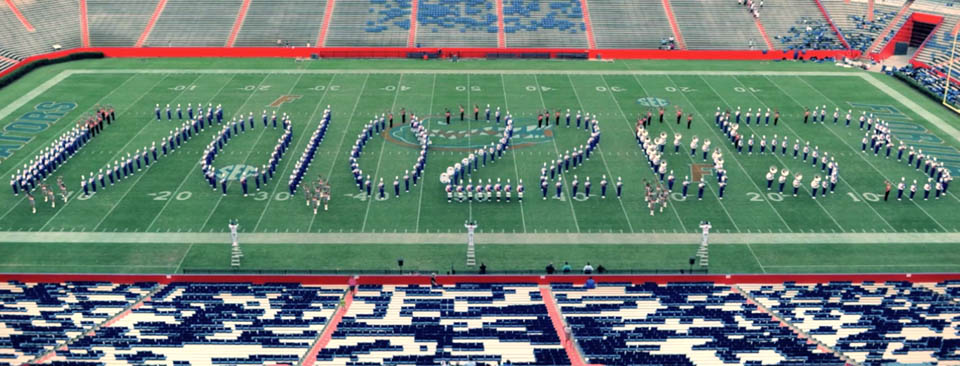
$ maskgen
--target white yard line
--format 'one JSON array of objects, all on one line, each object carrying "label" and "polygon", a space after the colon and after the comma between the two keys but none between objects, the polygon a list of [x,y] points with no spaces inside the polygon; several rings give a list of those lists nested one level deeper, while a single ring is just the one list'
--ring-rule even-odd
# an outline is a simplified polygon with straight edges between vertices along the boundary
[{"label": "white yard line", "polygon": [[758,264],[762,272],[763,273],[767,273],[766,268],[765,270],[764,266],[755,253],[750,244],[751,243],[747,243],[745,244],[751,254]]},{"label": "white yard line", "polygon": [[[872,168],[882,177],[891,182],[895,182],[895,180],[891,179],[866,158],[844,139],[829,127],[824,126],[828,130],[839,140],[845,145],[857,156]],[[931,215],[920,204],[913,200],[909,200],[928,217],[936,223],[944,232],[948,232],[949,230]],[[809,87],[825,98],[827,100],[836,107],[839,107],[831,99],[827,97],[818,90],[803,79],[798,77],[798,79],[805,83]],[[795,103],[799,104],[799,102],[793,99]]]},{"label": "white yard line", "polygon": [[[344,128],[341,139],[335,150],[334,156],[329,170],[325,176],[326,176],[329,180],[334,169],[342,147],[348,132],[348,128],[354,117],[359,103],[363,96],[363,94],[370,76],[368,73],[365,77],[361,87],[360,92],[357,97],[352,111],[347,119],[345,119]],[[311,231],[316,218],[316,214],[311,220],[311,223],[307,231]]]},{"label": "white yard line", "polygon": [[[565,175],[561,178],[563,181],[563,188],[569,196],[568,202],[570,207],[572,216],[578,233],[582,232],[581,231],[578,219],[573,204],[573,196],[568,193],[572,191],[568,183]],[[547,108],[543,97],[542,88],[536,75],[534,75],[534,79],[536,84],[542,105],[545,110]],[[556,152],[559,156],[561,154],[557,145],[556,138],[550,139],[553,143]],[[628,219],[627,219],[629,224],[629,217]],[[558,175],[560,174],[558,171]]]},{"label": "white yard line", "polygon": [[[136,138],[138,136],[150,126],[153,122],[152,120],[148,122],[145,122],[138,132],[132,137],[114,154],[107,161],[115,160],[125,152],[129,146]],[[146,96],[155,88],[169,77],[168,75],[160,79],[155,84],[145,91],[121,113],[117,115],[122,115],[128,113],[131,108],[138,105],[138,102]],[[44,224],[39,230],[41,231],[45,228],[62,212],[72,203],[77,200],[69,200],[58,210]],[[127,123],[134,123],[133,120]]]},{"label": "white yard line", "polygon": [[[315,118],[316,114],[325,103],[328,92],[337,75],[333,75],[328,82],[321,97],[306,123],[307,125],[303,132],[297,138],[295,144],[291,146],[291,149],[298,147],[304,137],[308,135],[312,136],[312,132],[316,129],[311,130],[309,124]],[[271,204],[278,188],[289,183],[280,181],[279,184],[275,184],[273,189],[268,197],[267,203],[263,209],[252,231],[256,232]],[[288,159],[284,164],[282,169],[278,171],[285,173],[290,164],[295,159]],[[331,112],[331,120],[327,123],[332,123],[333,119],[332,110]],[[285,175],[279,174],[279,178]],[[329,131],[329,124],[327,128]]]},{"label": "white yard line", "polygon": [[[426,184],[426,178],[422,178],[420,184],[420,194],[419,194],[417,211],[415,228],[414,232],[419,232],[421,214],[422,202],[424,187]],[[434,75],[432,88],[431,93],[431,99],[429,108],[428,113],[432,115],[434,100],[434,95],[436,91],[436,81],[437,77]],[[432,119],[427,118],[425,127],[429,132],[429,127]],[[426,172],[426,168],[424,166],[424,172]]]},{"label": "white yard line", "polygon": [[[160,217],[168,206],[173,200],[168,198],[164,204],[161,209],[154,217],[151,222],[145,230],[145,231],[149,231]],[[187,181],[193,177],[193,168],[184,176],[177,188],[174,192],[180,192],[182,188]],[[232,82],[235,77],[231,77],[231,79],[227,80],[213,96],[206,101],[211,104],[216,98],[230,82]],[[194,166],[200,166],[199,162]],[[207,127],[212,128],[212,125]]]},{"label": "white yard line", "polygon": [[[811,199],[818,205],[823,212],[827,214],[827,215],[841,231],[846,231],[846,230],[827,209],[823,206],[821,202],[814,199]],[[701,81],[709,87],[713,93],[717,95],[728,108],[733,108],[733,105],[727,101],[727,99],[723,96],[704,78],[700,77]],[[787,166],[782,160],[780,155],[772,154],[775,159],[783,166]],[[765,107],[770,107],[760,100],[755,95],[751,94],[751,96]],[[758,192],[763,192],[759,186],[753,181],[751,176],[748,175],[748,180],[751,180],[757,188]],[[753,127],[746,125],[747,128],[752,132],[754,132]],[[766,201],[773,207],[769,200],[764,200]],[[794,134],[799,137],[795,131]],[[806,190],[806,186],[802,187]],[[712,126],[710,127],[714,128],[716,127]],[[780,215],[778,210],[777,213]],[[781,219],[783,219],[781,215]]]},{"label": "white yard line", "polygon": [[[385,154],[386,147],[388,146],[388,142],[385,138],[381,137],[381,149],[378,155],[377,165],[374,174],[373,180],[370,184],[380,184],[378,182],[383,180],[382,172],[380,170],[382,158]],[[368,216],[372,205],[372,202],[376,200],[376,193],[367,197],[368,204],[365,212],[360,232],[364,232],[368,220]],[[391,114],[395,107],[402,87],[402,81],[404,74],[401,73],[396,86],[394,99],[390,109]],[[390,191],[387,187],[389,185],[389,181],[384,183],[384,191]],[[378,177],[381,180],[377,180]]]},{"label": "white yard line", "polygon": [[194,243],[190,243],[187,250],[185,252],[183,256],[176,267],[173,273],[175,274],[179,273],[185,260],[189,254],[189,253],[192,249]]},{"label": "white yard line", "polygon": [[[717,201],[719,205],[726,215],[737,232],[741,232],[741,230],[737,224],[733,217],[729,212],[726,207],[723,203],[718,197]],[[644,93],[649,95],[647,91],[640,81],[637,76],[633,76],[634,80]],[[718,196],[718,192],[715,192],[713,186],[709,184],[704,185],[713,193],[715,197]],[[689,155],[684,152],[683,156],[684,155],[690,160],[692,164],[697,164],[697,163],[693,156]],[[695,111],[697,110],[693,104],[689,99],[684,96],[687,101]],[[674,129],[669,123],[665,123],[672,133],[675,133]],[[625,120],[629,121],[627,116],[621,108],[621,113]],[[781,220],[789,230],[790,226],[788,226],[781,216]],[[740,165],[741,170],[746,174],[746,170]],[[670,79],[670,83],[676,85],[676,82]],[[717,143],[717,148],[721,147],[722,143]],[[703,115],[697,111],[697,114],[703,118]],[[707,127],[712,129],[711,125]],[[770,209],[773,209],[772,204]],[[692,180],[690,184],[694,183]],[[775,214],[776,212],[775,208],[774,210]]]},{"label": "white yard line", "polygon": [[[517,160],[518,158],[518,154],[514,153],[512,147],[507,148],[511,153],[517,181],[518,186],[521,180],[519,172]],[[501,73],[500,78],[503,93],[504,105],[505,110],[508,111],[509,109],[509,105],[507,96],[505,88],[505,83],[503,79],[503,75]],[[527,231],[525,221],[525,215],[523,206],[523,202],[518,198],[517,202],[520,207],[521,213],[521,221],[524,234],[528,232]],[[469,86],[468,91],[469,93]]]},{"label": "white yard line", "polygon": [[[241,106],[237,109],[237,113],[242,113],[243,108],[247,105],[263,84],[272,74],[267,74],[258,84],[256,89],[254,89]],[[209,222],[225,196],[221,194],[216,203],[201,226],[199,230],[203,230]],[[260,141],[267,130],[267,128],[265,128],[260,131],[258,136],[254,143],[249,146],[257,146]],[[304,74],[301,74],[291,87],[287,94],[291,93],[302,78]],[[255,149],[250,148],[243,160],[244,164],[248,160]],[[241,114],[241,123],[243,123],[242,116]],[[275,178],[280,178],[279,176]],[[229,181],[227,181],[228,185]]]}]

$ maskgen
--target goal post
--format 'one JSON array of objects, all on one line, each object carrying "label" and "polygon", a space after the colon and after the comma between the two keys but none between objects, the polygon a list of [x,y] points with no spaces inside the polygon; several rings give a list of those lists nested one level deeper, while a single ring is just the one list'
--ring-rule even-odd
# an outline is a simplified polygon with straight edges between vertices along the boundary
[{"label": "goal post", "polygon": [[960,86],[954,84],[955,82],[960,84],[960,80],[954,76],[954,71],[960,73],[960,35],[954,35],[949,54],[950,56],[947,65],[943,96],[942,100],[942,104],[955,112],[960,113],[960,104],[956,103],[951,103],[948,98],[951,88],[960,89]]}]

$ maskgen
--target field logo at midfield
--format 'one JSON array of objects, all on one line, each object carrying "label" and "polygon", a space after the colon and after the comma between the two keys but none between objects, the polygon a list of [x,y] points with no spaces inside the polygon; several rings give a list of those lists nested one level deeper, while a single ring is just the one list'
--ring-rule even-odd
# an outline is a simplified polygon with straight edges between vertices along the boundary
[{"label": "field logo at midfield", "polygon": [[14,150],[18,150],[31,141],[38,134],[42,132],[57,122],[69,112],[78,107],[77,103],[71,102],[43,102],[36,105],[33,110],[24,114],[17,118],[12,122],[6,125],[0,133],[0,158],[6,158],[12,155]]},{"label": "field logo at midfield", "polygon": [[277,108],[288,102],[292,102],[300,99],[303,95],[280,95],[276,100],[269,104],[270,108],[271,107]]},{"label": "field logo at midfield", "polygon": [[229,181],[239,181],[243,177],[249,177],[257,175],[257,167],[241,164],[219,167],[216,172],[216,177],[217,181],[223,180],[225,178]]},{"label": "field logo at midfield", "polygon": [[[452,127],[444,125],[443,128],[436,128],[432,126],[428,129],[429,137],[432,143],[431,148],[446,151],[455,151],[468,152],[498,141],[502,136],[505,128],[503,124],[497,125],[493,123],[477,122],[472,123],[477,128],[467,129],[467,122],[455,122]],[[552,126],[540,130],[533,125],[527,126],[515,127],[511,148],[520,148],[553,141],[553,135]],[[385,137],[388,141],[400,145],[415,148],[419,148],[417,141],[409,126],[403,125],[389,130]]]},{"label": "field logo at midfield", "polygon": [[643,106],[650,107],[664,107],[670,104],[666,99],[654,97],[648,97],[642,97],[637,99],[637,103]]}]

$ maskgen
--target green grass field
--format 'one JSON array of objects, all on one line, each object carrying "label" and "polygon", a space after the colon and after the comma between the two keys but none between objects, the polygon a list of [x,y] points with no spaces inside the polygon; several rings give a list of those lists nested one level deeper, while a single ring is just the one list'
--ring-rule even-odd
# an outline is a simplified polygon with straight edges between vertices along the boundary
[{"label": "green grass field", "polygon": [[[396,257],[408,258],[406,269],[424,271],[462,270],[465,246],[437,243],[436,235],[462,233],[465,219],[478,220],[478,260],[497,270],[537,270],[550,261],[570,260],[575,266],[589,260],[616,270],[682,268],[696,249],[699,221],[711,220],[715,232],[751,243],[712,246],[712,272],[864,272],[955,271],[960,265],[949,237],[960,232],[960,216],[952,212],[960,201],[952,193],[938,200],[882,201],[883,180],[925,180],[923,174],[895,160],[860,152],[861,129],[832,124],[803,125],[803,108],[818,105],[872,112],[894,124],[895,135],[944,160],[955,173],[959,169],[956,115],[889,77],[816,64],[640,61],[633,62],[469,61],[457,63],[396,60],[341,60],[298,63],[288,60],[182,60],[86,60],[44,68],[0,91],[0,119],[7,135],[33,137],[0,162],[0,172],[8,176],[99,103],[115,106],[119,119],[54,174],[64,177],[73,193],[68,203],[52,208],[40,201],[35,215],[22,195],[0,197],[0,232],[29,232],[43,244],[6,239],[0,270],[14,272],[171,272],[195,268],[229,268],[228,248],[189,234],[226,232],[229,219],[240,219],[242,233],[300,233],[324,245],[246,243],[244,269],[380,270],[394,268]],[[262,109],[291,114],[295,142],[265,189],[244,199],[235,180],[227,197],[211,190],[200,172],[199,159],[214,131],[208,128],[170,156],[88,199],[78,199],[79,177],[165,136],[180,122],[154,119],[154,104],[222,103],[226,117],[254,112],[258,128],[232,139],[213,165],[264,165],[281,131],[259,128]],[[402,108],[425,117],[434,142],[423,182],[400,196],[377,201],[359,193],[346,162],[356,135],[375,114]],[[666,104],[669,123],[653,124],[651,131],[682,132],[684,148],[694,134],[723,150],[730,179],[723,201],[717,199],[716,179],[710,179],[704,199],[676,195],[665,212],[650,215],[643,200],[643,183],[656,180],[632,135],[637,115],[646,111],[650,100]],[[783,136],[808,141],[835,156],[842,169],[836,193],[813,201],[806,186],[798,197],[767,192],[764,174],[771,165],[804,173],[805,179],[824,172],[790,156],[737,153],[712,122],[715,108],[732,109],[778,108],[783,115],[779,126],[742,126],[746,134]],[[490,143],[486,121],[458,122],[457,105],[497,105],[512,113],[524,143],[473,174],[472,179],[523,179],[528,190],[524,203],[448,203],[438,178],[443,169],[465,156],[465,148]],[[536,183],[543,163],[586,141],[586,131],[553,126],[546,132],[535,128],[537,110],[568,109],[597,114],[603,136],[597,155],[566,177],[564,199],[542,200]],[[331,125],[307,175],[328,177],[334,190],[330,210],[314,215],[300,195],[289,197],[286,180],[327,104],[334,110]],[[388,184],[413,165],[418,151],[402,142],[410,133],[395,129],[388,140],[378,135],[367,144],[359,163],[365,173]],[[36,134],[11,131],[10,126],[45,102],[74,102],[77,107]],[[188,239],[178,244],[115,243],[110,236],[123,233],[178,233]],[[665,155],[679,182],[703,159],[689,157],[689,153]],[[624,197],[598,198],[600,176],[623,177]],[[594,182],[593,198],[568,199],[571,175]],[[847,244],[855,235],[899,233],[877,244]],[[671,122],[674,105],[695,116],[692,130]],[[688,245],[657,245],[660,235],[689,235]],[[528,243],[539,234],[566,234],[554,245]],[[808,242],[801,235],[834,235],[820,244],[782,244]],[[46,240],[44,236],[73,232],[82,240]],[[594,245],[591,235],[606,235],[619,245]],[[780,235],[776,243],[750,238],[759,233]],[[451,126],[441,123],[446,108],[456,114]],[[402,234],[407,241],[430,243],[389,245]],[[283,96],[295,96],[278,108],[269,105]],[[930,233],[940,233],[936,244],[923,238]],[[393,235],[375,245],[377,235]],[[486,243],[484,235],[502,235]]]}]

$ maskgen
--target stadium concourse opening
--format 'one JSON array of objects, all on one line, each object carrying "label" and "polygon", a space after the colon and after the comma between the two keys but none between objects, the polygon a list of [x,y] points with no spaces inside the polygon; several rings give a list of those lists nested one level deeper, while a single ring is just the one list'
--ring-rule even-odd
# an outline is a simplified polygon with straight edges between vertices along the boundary
[{"label": "stadium concourse opening", "polygon": [[9,193],[0,197],[0,366],[5,365],[831,365],[943,365],[960,363],[960,221],[951,176],[960,172],[958,29],[960,10],[949,0],[216,0],[4,0],[0,10],[0,174],[11,176]]}]

